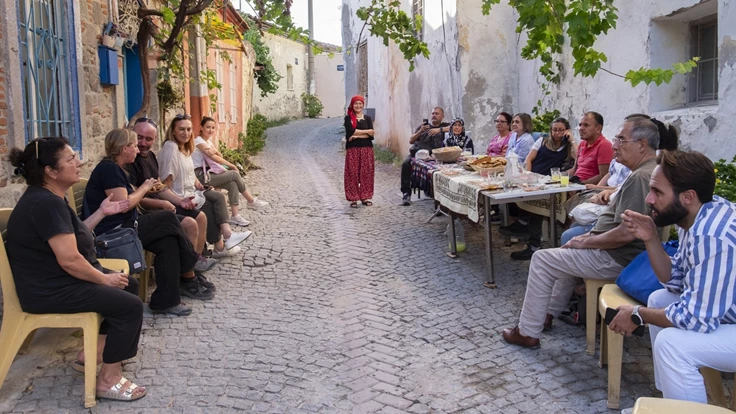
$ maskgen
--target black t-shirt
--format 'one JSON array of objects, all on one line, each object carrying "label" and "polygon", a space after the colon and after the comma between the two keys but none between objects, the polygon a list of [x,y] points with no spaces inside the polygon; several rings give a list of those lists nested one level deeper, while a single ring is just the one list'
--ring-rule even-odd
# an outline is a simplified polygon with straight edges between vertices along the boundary
[{"label": "black t-shirt", "polygon": [[[104,158],[95,168],[92,173],[89,180],[85,191],[84,202],[84,206],[82,214],[85,218],[96,211],[107,197],[106,190],[123,187],[127,189],[128,194],[134,192],[130,184],[126,172],[114,162]],[[137,217],[137,210],[134,208],[129,211],[105,217],[95,228],[96,234],[102,234]]]},{"label": "black t-shirt", "polygon": [[136,157],[134,162],[125,166],[125,169],[128,173],[130,178],[129,182],[135,186],[140,187],[146,179],[153,178],[159,179],[159,168],[155,154],[150,150],[145,158],[139,154]]},{"label": "black t-shirt", "polygon": [[[430,129],[422,133],[410,148],[410,153],[413,157],[419,149],[427,149],[431,153],[433,149],[443,147],[444,143],[445,133],[440,130],[438,133],[433,136],[429,134],[430,130],[435,129],[439,129],[450,126],[450,124],[446,122],[442,122],[439,126],[430,125]],[[422,124],[416,128],[414,133],[418,132],[422,128]]]},{"label": "black t-shirt", "polygon": [[74,234],[76,238],[77,248],[86,260],[99,270],[103,270],[97,260],[94,245],[94,237],[91,232],[64,200],[45,188],[32,186],[25,192],[14,209],[8,222],[6,247],[18,295],[22,308],[26,310],[33,309],[35,303],[45,300],[53,295],[61,288],[70,285],[88,283],[68,274],[59,264],[48,240],[59,234]]},{"label": "black t-shirt", "polygon": [[[368,115],[364,115],[363,119],[357,121],[356,128],[353,128],[350,116],[346,114],[344,121],[346,136],[347,141],[355,132],[355,130],[366,130],[373,129],[372,119]],[[360,147],[373,147],[372,142],[374,138],[370,137],[369,139],[361,138],[346,142],[346,149]]]}]

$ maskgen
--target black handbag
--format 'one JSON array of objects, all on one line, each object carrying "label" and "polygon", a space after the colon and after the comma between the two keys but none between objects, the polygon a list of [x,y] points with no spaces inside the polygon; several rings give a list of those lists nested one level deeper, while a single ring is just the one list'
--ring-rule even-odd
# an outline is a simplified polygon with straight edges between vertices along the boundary
[{"label": "black handbag", "polygon": [[136,229],[131,228],[117,227],[95,238],[95,246],[98,258],[108,258],[123,259],[127,261],[129,265],[129,273],[132,274],[143,272],[147,268],[142,244],[138,236]]}]

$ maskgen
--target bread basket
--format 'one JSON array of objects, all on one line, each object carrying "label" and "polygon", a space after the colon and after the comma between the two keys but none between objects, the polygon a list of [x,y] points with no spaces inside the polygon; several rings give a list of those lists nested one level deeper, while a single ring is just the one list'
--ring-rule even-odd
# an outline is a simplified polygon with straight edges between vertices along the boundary
[{"label": "bread basket", "polygon": [[437,148],[432,151],[432,155],[436,161],[451,163],[455,163],[462,153],[462,149],[456,145],[452,147],[447,147]]},{"label": "bread basket", "polygon": [[481,173],[481,170],[486,170],[490,173],[494,173],[498,174],[504,172],[506,164],[506,159],[502,157],[495,157],[485,156],[487,157],[482,157],[472,162],[468,163],[476,172]]}]

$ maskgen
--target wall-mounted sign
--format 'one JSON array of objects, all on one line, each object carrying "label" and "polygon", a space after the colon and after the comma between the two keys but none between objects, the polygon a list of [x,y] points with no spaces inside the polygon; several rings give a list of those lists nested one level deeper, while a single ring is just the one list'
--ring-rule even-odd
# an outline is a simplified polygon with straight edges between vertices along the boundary
[{"label": "wall-mounted sign", "polygon": [[345,70],[344,65],[337,65],[337,71],[343,71]]},{"label": "wall-mounted sign", "polygon": [[298,59],[299,58],[295,58],[295,65],[298,65],[299,64]]}]

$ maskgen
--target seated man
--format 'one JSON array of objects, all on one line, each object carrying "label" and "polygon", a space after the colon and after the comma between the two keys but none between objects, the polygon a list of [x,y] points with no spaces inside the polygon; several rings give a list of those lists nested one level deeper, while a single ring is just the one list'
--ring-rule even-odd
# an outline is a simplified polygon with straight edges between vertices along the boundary
[{"label": "seated man", "polygon": [[410,138],[411,147],[410,148],[410,155],[403,161],[401,169],[401,191],[403,195],[402,201],[404,206],[411,206],[411,166],[412,160],[418,150],[425,149],[431,151],[436,148],[443,147],[444,133],[450,132],[450,124],[442,121],[444,117],[444,110],[440,107],[435,107],[431,114],[431,118],[428,123],[423,124],[417,127],[414,133]]},{"label": "seated man", "polygon": [[[192,200],[181,198],[168,189],[155,193],[149,193],[141,201],[141,206],[148,210],[169,210],[176,213],[180,218],[191,217],[196,221],[197,227],[192,231],[186,229],[187,235],[199,256],[195,269],[199,272],[209,270],[218,262],[214,259],[206,258],[201,254],[204,250],[207,222],[205,214],[196,209]],[[157,159],[151,148],[157,137],[157,127],[153,121],[147,118],[139,118],[133,128],[138,138],[137,145],[139,152],[133,163],[125,165],[129,175],[130,183],[138,188],[146,179],[159,177]]]},{"label": "seated man", "polygon": [[580,119],[578,128],[581,141],[578,148],[578,154],[574,167],[568,171],[570,176],[577,176],[582,184],[597,184],[608,173],[609,167],[613,154],[611,142],[606,139],[602,134],[602,129],[604,125],[603,117],[599,113],[590,111],[585,113]]},{"label": "seated man", "polygon": [[621,214],[628,209],[643,213],[648,210],[644,199],[649,191],[649,181],[656,164],[656,150],[659,140],[659,133],[656,125],[649,120],[641,117],[626,120],[616,136],[613,147],[617,161],[632,169],[632,173],[621,187],[619,195],[601,216],[593,230],[588,234],[577,236],[561,248],[538,250],[532,256],[524,302],[518,325],[503,331],[503,337],[507,342],[529,348],[539,347],[539,338],[544,328],[550,328],[553,318],[562,312],[575,287],[575,278],[594,278],[615,280],[621,270],[645,248],[644,243],[633,236],[621,222]]},{"label": "seated man", "polygon": [[[726,372],[736,372],[736,275],[733,264],[736,253],[736,205],[713,194],[716,180],[713,163],[703,154],[695,152],[663,151],[651,179],[651,190],[646,200],[651,209],[651,217],[630,210],[624,213],[623,224],[632,236],[644,241],[653,270],[665,288],[651,293],[647,306],[621,306],[618,313],[609,326],[614,332],[629,335],[639,326],[649,323],[656,388],[663,392],[665,398],[707,403],[706,391],[699,367],[707,367]],[[679,226],[680,243],[677,253],[671,259],[665,252],[657,236],[656,228],[672,224]]]}]

